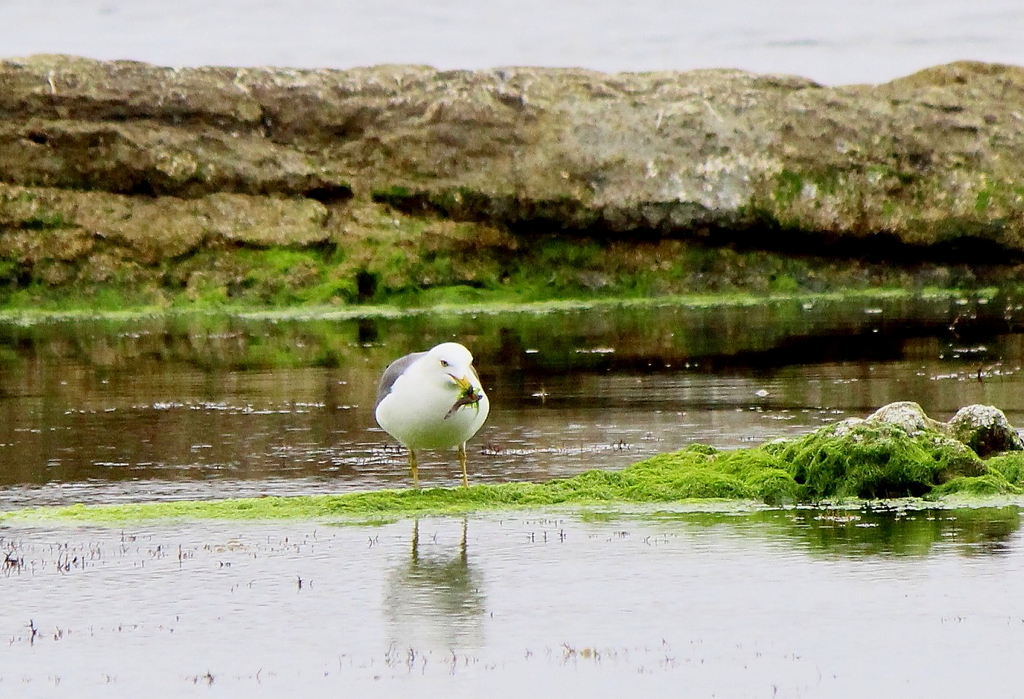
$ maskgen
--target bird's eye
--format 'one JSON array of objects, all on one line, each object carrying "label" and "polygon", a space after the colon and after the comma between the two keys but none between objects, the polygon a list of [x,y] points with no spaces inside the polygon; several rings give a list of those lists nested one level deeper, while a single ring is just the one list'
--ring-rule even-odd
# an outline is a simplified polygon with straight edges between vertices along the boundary
[{"label": "bird's eye", "polygon": [[443,359],[440,360],[440,365],[445,368],[449,367],[449,362]]}]

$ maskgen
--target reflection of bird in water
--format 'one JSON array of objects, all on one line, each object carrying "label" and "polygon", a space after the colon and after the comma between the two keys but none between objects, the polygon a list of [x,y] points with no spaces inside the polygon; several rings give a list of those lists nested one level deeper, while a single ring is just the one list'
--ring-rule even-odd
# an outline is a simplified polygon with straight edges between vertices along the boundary
[{"label": "reflection of bird in water", "polygon": [[[467,544],[467,519],[462,519],[460,543],[456,554],[448,546],[443,549],[430,545],[426,553],[421,552],[419,520],[414,521],[410,554],[407,564],[395,568],[389,576],[384,602],[385,613],[395,626],[393,642],[400,647],[408,646],[420,649],[424,645],[447,651],[453,647],[477,647],[482,645],[481,623],[484,610],[484,596],[481,591],[480,573],[469,563]],[[445,534],[443,529],[426,540],[432,544]],[[454,520],[440,520],[441,527]]]},{"label": "reflection of bird in water", "polygon": [[383,373],[378,389],[375,416],[381,427],[408,449],[410,469],[414,486],[419,488],[416,449],[449,449],[457,446],[464,487],[468,487],[466,456],[466,441],[478,431],[488,416],[489,402],[472,363],[472,354],[459,343],[449,342],[438,345],[426,352],[408,354],[392,362]]}]

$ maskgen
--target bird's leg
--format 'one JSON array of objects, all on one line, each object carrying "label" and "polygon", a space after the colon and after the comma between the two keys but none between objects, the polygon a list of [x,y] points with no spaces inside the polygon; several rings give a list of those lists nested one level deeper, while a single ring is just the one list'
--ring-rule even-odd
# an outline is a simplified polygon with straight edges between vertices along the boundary
[{"label": "bird's leg", "polygon": [[419,489],[420,485],[419,486],[417,461],[415,451],[411,448],[408,449],[409,464],[414,488]]},{"label": "bird's leg", "polygon": [[413,564],[418,563],[418,551],[419,529],[418,525],[420,520],[415,519],[412,538],[412,554],[411,559]]},{"label": "bird's leg", "polygon": [[458,446],[458,456],[462,472],[462,483],[463,487],[468,488],[467,464],[466,443],[464,442]]}]

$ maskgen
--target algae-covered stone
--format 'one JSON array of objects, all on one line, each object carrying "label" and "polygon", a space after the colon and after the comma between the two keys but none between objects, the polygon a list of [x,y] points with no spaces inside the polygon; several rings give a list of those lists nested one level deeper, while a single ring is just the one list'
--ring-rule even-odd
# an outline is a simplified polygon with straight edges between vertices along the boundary
[{"label": "algae-covered stone", "polygon": [[912,437],[927,431],[938,432],[945,432],[945,425],[928,417],[919,404],[908,401],[901,401],[888,404],[877,410],[865,419],[868,421],[889,423],[901,428]]},{"label": "algae-covered stone", "polygon": [[[639,462],[622,472],[622,483],[641,499],[674,499],[698,497],[741,497],[779,503],[852,497],[872,499],[956,493],[1016,493],[1024,487],[1024,454],[994,459],[987,464],[968,445],[948,434],[949,426],[929,418],[917,403],[900,401],[881,408],[866,418],[849,418],[821,428],[801,438],[774,441],[757,448],[722,451],[699,445]],[[1004,423],[991,410],[965,410],[961,412],[988,426]],[[968,422],[966,416],[954,423]]]},{"label": "algae-covered stone", "polygon": [[992,406],[972,405],[960,409],[948,423],[952,436],[969,447],[982,457],[999,452],[1024,450],[1024,445],[1019,434],[1013,428],[1002,411]]},{"label": "algae-covered stone", "polygon": [[916,496],[927,494],[933,487],[957,477],[981,475],[986,469],[977,454],[961,442],[947,435],[945,425],[928,417],[918,403],[904,401],[885,405],[863,420],[852,418],[821,429],[799,440],[786,444],[779,453],[790,465],[790,472],[810,498],[840,496],[875,497]]},{"label": "algae-covered stone", "polygon": [[801,498],[811,500],[834,497],[879,498],[926,495],[934,487],[957,477],[981,475],[985,470],[984,463],[965,445],[936,431],[908,429],[903,425],[877,420],[865,420],[854,424],[847,422],[824,427],[800,439],[766,447],[788,466],[789,472],[800,487]]}]

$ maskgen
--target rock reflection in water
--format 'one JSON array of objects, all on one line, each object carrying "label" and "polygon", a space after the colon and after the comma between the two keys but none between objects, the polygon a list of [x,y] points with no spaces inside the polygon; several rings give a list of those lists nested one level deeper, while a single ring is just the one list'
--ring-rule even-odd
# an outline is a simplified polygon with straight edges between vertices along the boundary
[{"label": "rock reflection in water", "polygon": [[404,657],[423,648],[478,648],[484,643],[483,619],[485,599],[482,589],[482,573],[470,563],[468,548],[468,519],[461,519],[461,537],[457,545],[450,543],[452,520],[425,520],[424,524],[430,526],[430,533],[421,535],[421,519],[413,520],[409,558],[391,570],[387,577],[383,606],[389,625],[393,648]]},{"label": "rock reflection in water", "polygon": [[951,548],[954,552],[966,556],[1002,555],[1012,550],[1011,542],[1021,525],[1020,504],[992,507],[975,507],[952,510],[934,508],[915,500],[866,504],[861,508],[805,507],[796,509],[772,510],[739,515],[719,512],[707,513],[661,513],[654,516],[664,521],[678,521],[706,528],[728,526],[745,535],[760,536],[793,542],[810,553],[838,558],[891,557],[923,557],[933,553],[936,547]]},{"label": "rock reflection in water", "polygon": [[1002,508],[965,509],[954,512],[941,510],[903,511],[887,512],[868,509],[852,512],[839,510],[801,511],[795,518],[796,528],[812,550],[843,556],[888,555],[924,556],[939,542],[951,543],[957,551],[969,555],[1000,554],[1009,550],[1008,541],[1020,526],[1020,513],[1016,506]]}]

